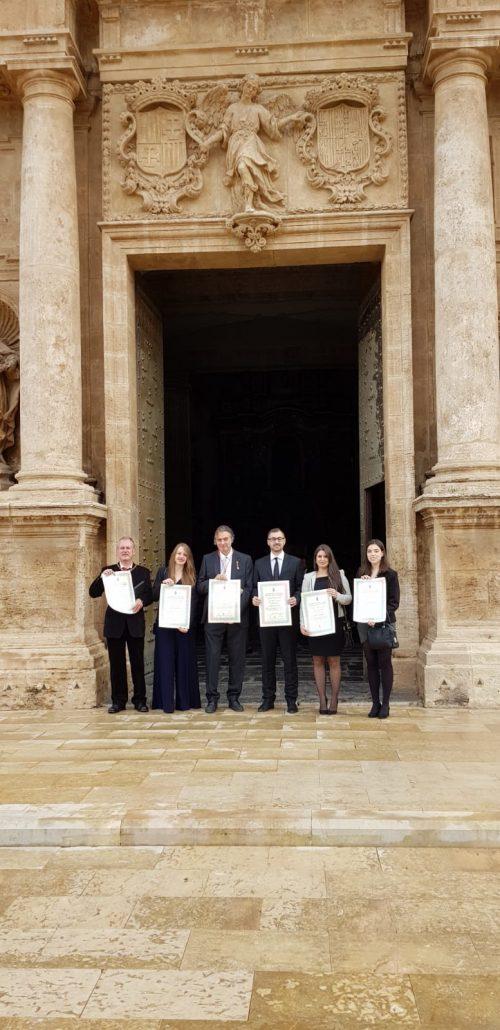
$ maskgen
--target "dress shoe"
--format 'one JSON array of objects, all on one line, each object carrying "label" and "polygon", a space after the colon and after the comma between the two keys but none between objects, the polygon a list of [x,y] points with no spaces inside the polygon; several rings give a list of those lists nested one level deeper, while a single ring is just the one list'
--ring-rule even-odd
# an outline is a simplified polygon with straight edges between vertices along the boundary
[{"label": "dress shoe", "polygon": [[298,712],[298,705],[294,702],[288,702],[287,705],[287,713],[290,714],[294,714]]},{"label": "dress shoe", "polygon": [[390,711],[388,703],[383,703],[380,708],[380,710],[378,716],[379,719],[385,719],[389,717],[389,711]]},{"label": "dress shoe", "polygon": [[381,702],[377,701],[372,703],[372,706],[368,714],[368,718],[374,718],[378,717],[382,706],[381,707]]},{"label": "dress shoe", "polygon": [[263,701],[258,708],[258,712],[263,712],[268,711],[274,709],[274,702],[267,701]]},{"label": "dress shoe", "polygon": [[114,714],[125,710],[125,706],[120,706],[113,703],[108,708],[108,714]]},{"label": "dress shoe", "polygon": [[146,703],[142,703],[134,705],[135,709],[137,712],[146,713],[150,710],[149,709]]},{"label": "dress shoe", "polygon": [[238,699],[233,699],[228,702],[228,708],[234,711],[239,712],[244,711],[244,707],[241,704]]},{"label": "dress shoe", "polygon": [[205,707],[205,712],[208,714],[212,714],[216,712],[218,707],[217,702],[216,700],[209,700]]}]

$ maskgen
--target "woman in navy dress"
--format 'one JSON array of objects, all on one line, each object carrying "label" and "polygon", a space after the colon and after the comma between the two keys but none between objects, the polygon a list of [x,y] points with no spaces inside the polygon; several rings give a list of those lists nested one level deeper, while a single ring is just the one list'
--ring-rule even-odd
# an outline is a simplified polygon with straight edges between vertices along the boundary
[{"label": "woman in navy dress", "polygon": [[157,619],[153,630],[155,635],[154,678],[152,708],[160,708],[166,713],[171,713],[175,710],[183,711],[201,708],[196,653],[196,574],[193,557],[190,547],[184,543],[179,543],[172,551],[167,565],[160,568],[156,576],[153,589],[153,599],[158,602],[162,583],[169,585],[180,584],[191,586],[191,613],[189,630],[172,629],[159,627]]}]

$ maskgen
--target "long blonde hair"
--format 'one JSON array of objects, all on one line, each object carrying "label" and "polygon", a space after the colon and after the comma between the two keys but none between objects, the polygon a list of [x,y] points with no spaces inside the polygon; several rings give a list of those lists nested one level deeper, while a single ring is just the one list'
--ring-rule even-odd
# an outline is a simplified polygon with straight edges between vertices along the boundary
[{"label": "long blonde hair", "polygon": [[196,581],[196,573],[192,551],[188,544],[180,541],[173,549],[169,558],[168,565],[168,576],[175,581],[175,558],[178,550],[181,548],[185,551],[187,558],[186,564],[183,567],[181,579],[182,584],[194,586]]}]

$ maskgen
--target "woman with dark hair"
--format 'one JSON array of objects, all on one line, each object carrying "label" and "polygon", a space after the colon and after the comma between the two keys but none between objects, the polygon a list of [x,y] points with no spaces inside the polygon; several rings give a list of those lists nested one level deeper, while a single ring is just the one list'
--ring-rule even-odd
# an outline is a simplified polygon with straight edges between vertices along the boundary
[{"label": "woman with dark hair", "polygon": [[167,585],[182,584],[191,586],[191,613],[189,630],[165,628],[159,627],[156,620],[153,630],[155,636],[154,675],[152,709],[161,708],[166,713],[171,713],[176,709],[182,711],[201,708],[196,653],[196,631],[195,627],[196,609],[196,574],[193,557],[190,547],[184,543],[180,543],[172,550],[167,566],[163,566],[158,570],[153,587],[153,599],[158,602],[162,583]]},{"label": "woman with dark hair", "polygon": [[[389,701],[393,684],[392,649],[388,647],[373,649],[368,642],[368,627],[383,624],[370,622],[357,624],[359,637],[362,644],[367,664],[369,686],[372,699],[372,707],[367,717],[386,719],[389,715]],[[382,576],[386,579],[386,622],[396,623],[395,612],[399,606],[400,594],[399,582],[397,572],[389,566],[384,544],[379,539],[372,539],[367,543],[366,554],[357,576],[364,579]],[[382,700],[380,700],[380,687],[382,687]]]},{"label": "woman with dark hair", "polygon": [[[314,571],[306,573],[302,586],[302,592],[324,589],[337,602],[336,625],[336,633],[320,636],[310,636],[305,628],[302,611],[300,612],[301,632],[308,637],[313,661],[313,671],[320,704],[320,714],[337,714],[341,675],[340,656],[344,646],[344,607],[351,603],[352,597],[348,581],[343,571],[339,568],[332,551],[328,545],[322,544],[316,548],[314,555]],[[328,664],[331,687],[331,701],[328,707],[326,692],[326,661]]]}]

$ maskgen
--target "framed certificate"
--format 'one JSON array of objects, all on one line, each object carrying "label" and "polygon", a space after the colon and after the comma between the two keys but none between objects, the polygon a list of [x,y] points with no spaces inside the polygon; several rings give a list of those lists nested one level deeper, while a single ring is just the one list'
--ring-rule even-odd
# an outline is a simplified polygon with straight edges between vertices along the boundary
[{"label": "framed certificate", "polygon": [[374,578],[354,580],[354,595],[353,616],[354,622],[366,623],[371,621],[376,622],[385,622],[387,613],[386,600],[386,580],[384,576]]},{"label": "framed certificate", "polygon": [[113,572],[112,575],[101,575],[103,581],[105,594],[108,605],[115,611],[125,614],[131,614],[136,603],[136,599],[132,580],[131,572],[126,570]]},{"label": "framed certificate", "polygon": [[292,625],[292,610],[289,603],[290,594],[288,580],[272,580],[258,582],[258,596],[261,601],[259,608],[259,622],[261,628],[267,628]]},{"label": "framed certificate", "polygon": [[335,633],[336,628],[334,608],[332,598],[327,592],[327,590],[312,591],[302,592],[301,597],[302,612],[304,625],[310,636],[321,636]]},{"label": "framed certificate", "polygon": [[208,597],[208,623],[241,623],[241,583],[239,579],[227,580],[210,579]]},{"label": "framed certificate", "polygon": [[158,616],[158,626],[162,628],[184,629],[188,630],[190,625],[191,605],[191,586],[179,584],[169,585],[161,583]]}]

